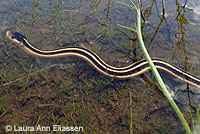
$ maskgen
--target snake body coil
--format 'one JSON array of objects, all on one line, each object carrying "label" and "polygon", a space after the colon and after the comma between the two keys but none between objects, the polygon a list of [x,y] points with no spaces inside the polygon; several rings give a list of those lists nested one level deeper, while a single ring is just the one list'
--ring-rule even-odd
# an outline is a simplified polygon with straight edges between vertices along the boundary
[{"label": "snake body coil", "polygon": [[[132,77],[137,76],[145,72],[150,70],[150,68],[146,60],[144,59],[130,65],[126,67],[119,68],[111,66],[104,62],[100,57],[90,50],[85,48],[77,47],[72,47],[61,49],[55,50],[51,50],[43,51],[45,50],[40,50],[34,47],[28,42],[26,37],[17,32],[13,33],[7,30],[6,35],[6,36],[13,41],[18,44],[26,51],[31,54],[36,56],[50,58],[57,57],[72,56],[76,56],[82,58],[88,62],[97,70],[103,74],[110,77],[113,77],[121,79],[127,79]],[[159,59],[152,59],[157,69],[160,69],[171,74],[179,79],[183,81],[199,88],[200,88],[200,78],[189,73],[163,60]]]}]

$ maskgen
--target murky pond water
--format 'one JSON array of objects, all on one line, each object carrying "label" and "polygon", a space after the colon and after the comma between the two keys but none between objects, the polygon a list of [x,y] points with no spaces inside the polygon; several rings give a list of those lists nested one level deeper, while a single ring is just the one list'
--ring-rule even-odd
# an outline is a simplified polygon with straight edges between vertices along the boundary
[{"label": "murky pond water", "polygon": [[[144,57],[141,50],[136,33],[130,30],[122,28],[118,24],[129,27],[134,28],[137,21],[136,15],[136,11],[114,0],[35,0],[9,0],[5,1],[0,1],[0,98],[0,133],[6,133],[6,126],[11,125],[13,133],[18,133],[22,128],[31,130],[32,129],[36,130],[37,126],[50,126],[50,133],[64,133],[61,131],[57,132],[53,131],[53,125],[60,125],[64,127],[82,127],[81,132],[76,132],[70,129],[71,133],[95,133],[99,134],[112,133],[130,133],[130,130],[137,134],[145,133],[162,133],[181,134],[185,132],[177,116],[165,97],[162,94],[151,72],[147,72],[136,77],[124,80],[109,77],[103,75],[97,71],[89,64],[79,57],[40,58],[25,51],[16,43],[11,42],[5,35],[7,31],[18,32],[26,37],[28,42],[35,47],[42,50],[52,50],[71,47],[81,47],[91,50],[98,55],[108,64],[115,67],[125,67],[133,63],[138,61]],[[200,31],[199,24],[200,20],[199,1],[170,0],[166,2],[164,7],[161,1],[142,1],[142,33],[145,44],[151,57],[162,59],[167,62],[162,66],[167,65],[165,71],[160,70],[161,75],[170,93],[177,103],[187,121],[191,124],[190,116],[195,116],[197,107],[200,102],[200,92],[199,83],[200,52],[199,37]],[[172,64],[178,67],[174,72],[168,68]],[[130,0],[121,0],[120,2],[131,4]],[[48,127],[39,133],[48,133]],[[188,71],[188,75],[182,75]],[[144,71],[141,66],[140,71]],[[183,81],[191,81],[188,83]]]}]

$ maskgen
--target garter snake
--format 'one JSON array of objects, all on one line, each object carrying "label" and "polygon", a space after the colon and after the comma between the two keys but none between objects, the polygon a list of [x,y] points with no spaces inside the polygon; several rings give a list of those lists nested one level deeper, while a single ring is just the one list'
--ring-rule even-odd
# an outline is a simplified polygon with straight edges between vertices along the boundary
[{"label": "garter snake", "polygon": [[[128,79],[132,77],[140,75],[150,70],[150,68],[146,60],[144,59],[143,59],[128,66],[119,68],[111,66],[104,62],[100,57],[90,50],[86,48],[78,47],[70,47],[61,49],[53,50],[40,50],[31,45],[28,41],[26,37],[17,32],[12,33],[11,31],[6,31],[6,36],[11,40],[18,44],[26,51],[31,54],[35,56],[43,57],[48,58],[58,57],[71,56],[76,56],[81,58],[85,60],[91,64],[96,70],[105,75],[111,77],[113,77],[121,79]],[[162,70],[173,75],[174,76],[183,81],[199,88],[200,88],[200,78],[189,73],[175,66],[168,62],[161,59],[152,59],[153,62],[158,70]]]}]

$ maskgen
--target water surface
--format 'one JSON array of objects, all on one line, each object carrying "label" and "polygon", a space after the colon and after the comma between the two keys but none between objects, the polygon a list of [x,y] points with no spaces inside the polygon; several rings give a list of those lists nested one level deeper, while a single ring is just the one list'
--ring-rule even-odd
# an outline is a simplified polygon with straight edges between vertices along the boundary
[{"label": "water surface", "polygon": [[[143,56],[137,40],[137,36],[134,32],[128,31],[118,26],[118,24],[134,28],[136,21],[136,13],[135,11],[120,4],[115,0],[81,0],[77,1],[69,0],[54,0],[50,1],[46,0],[41,1],[37,0],[9,0],[0,2],[0,97],[0,122],[1,126],[0,130],[3,134],[5,131],[4,127],[9,124],[18,126],[22,125],[27,126],[39,124],[45,126],[52,126],[52,124],[59,124],[65,126],[84,126],[84,133],[129,133],[131,118],[132,117],[133,133],[172,133],[176,134],[185,133],[180,122],[166,99],[159,90],[151,73],[128,80],[119,80],[104,76],[99,73],[83,60],[73,57],[46,59],[32,56],[25,52],[5,37],[5,32],[8,30],[16,31],[26,36],[29,42],[36,47],[43,50],[48,50],[76,46],[82,44],[96,53],[108,64],[118,67],[126,66],[142,58]],[[197,76],[200,76],[199,67],[200,67],[199,22],[200,14],[198,0],[195,1],[171,0],[165,3],[165,11],[163,16],[163,6],[161,2],[157,1],[143,1],[142,9],[144,17],[142,27],[144,41],[150,55],[155,58],[161,58]],[[195,113],[195,110],[200,101],[200,89],[187,84],[166,73],[161,73],[166,83],[166,84],[181,110],[190,123],[188,110]],[[132,113],[130,109],[130,94],[132,95]],[[121,2],[131,4],[129,0],[121,0]],[[149,85],[147,81],[151,82]]]}]

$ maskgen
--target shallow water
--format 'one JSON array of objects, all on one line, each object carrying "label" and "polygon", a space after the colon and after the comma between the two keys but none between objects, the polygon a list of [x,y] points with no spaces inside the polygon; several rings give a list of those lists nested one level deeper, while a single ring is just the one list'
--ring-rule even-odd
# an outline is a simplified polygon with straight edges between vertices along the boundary
[{"label": "shallow water", "polygon": [[[25,52],[5,37],[5,32],[8,30],[16,31],[26,36],[29,42],[36,47],[43,50],[49,50],[73,46],[81,44],[90,49],[100,56],[106,63],[118,67],[126,66],[143,57],[139,44],[134,39],[138,37],[133,33],[122,28],[116,25],[119,24],[134,28],[136,21],[136,13],[135,11],[120,4],[115,0],[82,0],[78,1],[68,0],[55,0],[51,1],[45,0],[41,1],[37,0],[8,0],[6,1],[0,1],[0,96],[0,122],[1,126],[0,131],[4,134],[6,125],[21,125],[28,126],[39,123],[40,125],[47,126],[54,124],[60,124],[64,126],[84,126],[84,133],[129,133],[131,119],[132,117],[133,133],[172,133],[176,134],[185,132],[182,127],[173,110],[157,87],[150,87],[142,76],[128,80],[119,80],[103,76],[84,61],[78,58],[70,57],[47,59],[32,56]],[[199,1],[171,1],[166,2],[165,9],[165,18],[162,20],[162,3],[157,1],[153,3],[150,1],[143,1],[142,9],[144,17],[142,27],[145,44],[151,56],[155,58],[161,58],[197,76],[200,76],[199,69],[200,65],[199,24]],[[196,107],[200,101],[200,89],[190,86],[186,93],[184,87],[188,87],[187,83],[182,82],[169,74],[163,73],[162,76],[173,95],[185,117],[189,121],[188,109],[195,113]],[[152,75],[148,73],[144,75],[156,86],[157,85]],[[132,95],[132,113],[130,109],[130,92]],[[130,0],[120,0],[123,2],[130,4]]]}]

